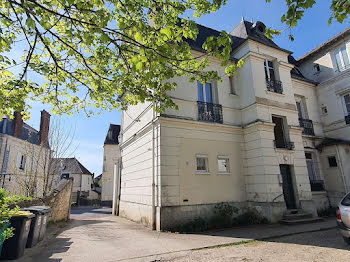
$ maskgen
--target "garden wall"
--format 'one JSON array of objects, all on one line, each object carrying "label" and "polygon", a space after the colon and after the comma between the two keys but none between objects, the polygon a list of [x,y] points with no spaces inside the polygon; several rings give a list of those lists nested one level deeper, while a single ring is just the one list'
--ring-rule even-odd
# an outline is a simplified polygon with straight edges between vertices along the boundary
[{"label": "garden wall", "polygon": [[31,201],[25,201],[15,204],[23,208],[23,207],[38,206],[48,206],[52,209],[48,219],[49,222],[56,222],[64,220],[68,220],[70,217],[71,201],[71,197],[73,185],[73,178],[67,179],[62,179],[59,183],[56,189],[48,196],[44,198],[29,200]]}]

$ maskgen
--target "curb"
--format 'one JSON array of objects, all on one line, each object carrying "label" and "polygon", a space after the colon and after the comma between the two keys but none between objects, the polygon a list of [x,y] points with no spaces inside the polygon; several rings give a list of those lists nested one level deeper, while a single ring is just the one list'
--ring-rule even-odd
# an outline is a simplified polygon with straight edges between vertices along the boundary
[{"label": "curb", "polygon": [[325,231],[336,228],[338,227],[335,225],[333,226],[331,226],[317,229],[309,230],[302,231],[298,232],[291,233],[279,234],[272,236],[268,237],[264,237],[255,239],[256,240],[267,240],[277,238],[288,236],[301,234],[305,233],[309,233],[323,231]]},{"label": "curb", "polygon": [[316,229],[310,230],[303,230],[305,231],[287,233],[272,235],[274,236],[263,237],[259,238],[242,240],[243,241],[229,243],[216,245],[190,249],[189,250],[193,251],[197,251],[205,249],[210,249],[223,247],[230,246],[240,245],[249,243],[257,241],[262,241],[271,240],[277,238],[295,235],[306,233],[310,233],[314,232],[325,231],[336,228],[338,227],[335,224],[334,226],[324,227]]}]

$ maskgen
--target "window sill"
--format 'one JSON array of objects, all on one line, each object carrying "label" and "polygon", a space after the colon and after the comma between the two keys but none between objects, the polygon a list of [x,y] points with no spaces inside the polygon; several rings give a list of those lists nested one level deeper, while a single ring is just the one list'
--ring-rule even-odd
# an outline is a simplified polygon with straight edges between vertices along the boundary
[{"label": "window sill", "polygon": [[233,93],[229,93],[229,95],[234,97],[238,97],[238,95]]},{"label": "window sill", "polygon": [[210,172],[206,172],[196,171],[196,175],[210,175],[211,173]]},{"label": "window sill", "polygon": [[316,194],[314,195],[318,194],[323,195],[321,194],[325,194],[328,192],[326,190],[314,191],[311,190],[312,194]]},{"label": "window sill", "polygon": [[277,151],[289,152],[293,152],[294,150],[295,149],[281,148],[274,148],[276,152]]},{"label": "window sill", "polygon": [[275,92],[267,90],[264,91],[268,94],[276,95],[281,97],[285,97],[285,95],[283,92],[282,94]]},{"label": "window sill", "polygon": [[229,172],[225,173],[227,172],[223,173],[225,172],[220,172],[216,174],[219,175],[225,175],[223,176],[227,175],[225,176],[230,175],[232,174]]}]

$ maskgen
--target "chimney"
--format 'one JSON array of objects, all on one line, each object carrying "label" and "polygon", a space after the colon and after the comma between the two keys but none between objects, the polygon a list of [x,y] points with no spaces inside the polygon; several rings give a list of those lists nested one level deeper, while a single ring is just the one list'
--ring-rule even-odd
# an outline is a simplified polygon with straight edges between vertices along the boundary
[{"label": "chimney", "polygon": [[40,130],[40,143],[42,146],[46,146],[48,144],[48,140],[50,121],[50,115],[47,111],[43,110],[41,112]]},{"label": "chimney", "polygon": [[14,136],[18,138],[20,138],[22,137],[23,121],[21,113],[16,111],[15,113],[14,111]]}]

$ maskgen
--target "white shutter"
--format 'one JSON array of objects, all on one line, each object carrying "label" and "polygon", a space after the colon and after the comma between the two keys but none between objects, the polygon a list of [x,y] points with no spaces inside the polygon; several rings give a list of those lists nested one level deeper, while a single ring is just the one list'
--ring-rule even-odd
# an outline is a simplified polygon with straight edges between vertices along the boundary
[{"label": "white shutter", "polygon": [[22,154],[20,153],[18,153],[16,159],[16,168],[19,169],[20,169],[21,163]]}]

